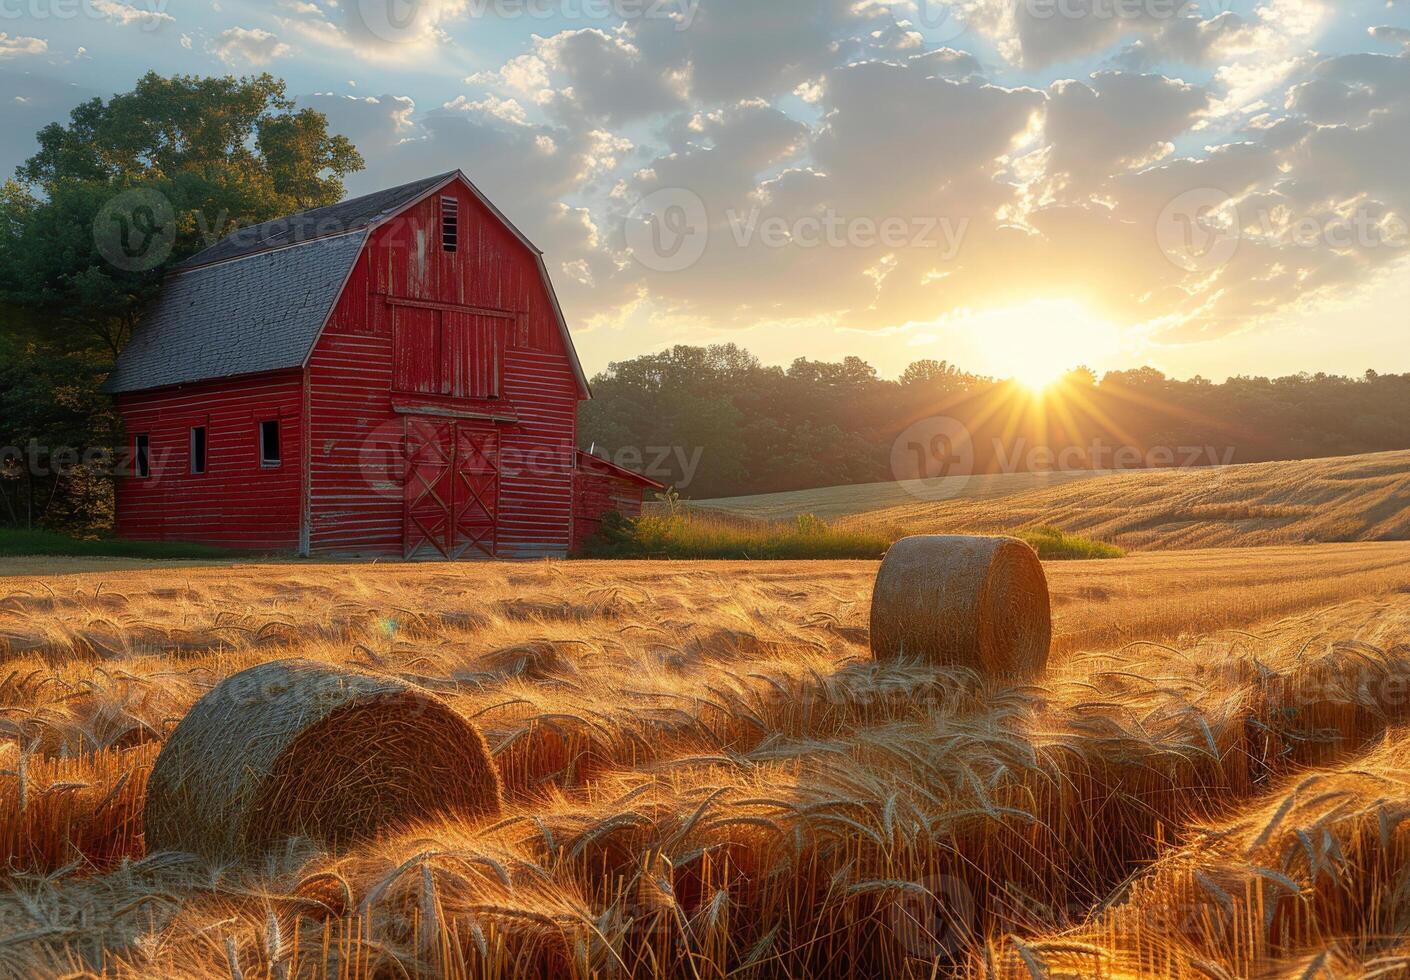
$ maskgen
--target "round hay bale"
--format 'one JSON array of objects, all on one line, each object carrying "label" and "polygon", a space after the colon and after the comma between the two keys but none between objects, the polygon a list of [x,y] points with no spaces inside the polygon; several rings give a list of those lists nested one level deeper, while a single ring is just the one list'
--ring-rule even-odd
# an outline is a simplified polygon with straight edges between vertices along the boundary
[{"label": "round hay bale", "polygon": [[254,857],[292,836],[304,836],[332,848],[373,837],[380,830],[439,815],[474,816],[499,812],[501,801],[499,777],[483,737],[477,729],[436,698],[397,679],[340,669],[302,659],[266,663],[229,677],[198,701],[176,728],[155,763],[148,786],[144,819],[147,850],[186,850],[218,861]]},{"label": "round hay bale", "polygon": [[889,550],[878,573],[871,608],[871,644],[874,657],[922,659],[938,665],[970,668],[990,678],[1021,679],[1040,673],[1046,665],[1051,637],[1051,608],[1045,574],[1035,551],[1023,541],[1007,537],[918,536],[902,539]]}]

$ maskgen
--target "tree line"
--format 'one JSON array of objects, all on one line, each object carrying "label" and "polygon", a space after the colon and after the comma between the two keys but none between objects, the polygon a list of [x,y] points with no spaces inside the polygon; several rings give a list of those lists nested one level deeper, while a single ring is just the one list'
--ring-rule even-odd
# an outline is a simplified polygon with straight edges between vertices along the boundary
[{"label": "tree line", "polygon": [[1177,380],[1149,367],[1097,375],[1085,367],[1071,371],[1040,398],[1017,384],[972,374],[943,361],[918,360],[893,381],[856,356],[834,364],[800,358],[785,368],[766,365],[735,344],[705,347],[681,346],[614,364],[593,379],[594,400],[582,406],[583,438],[601,455],[653,468],[650,474],[696,499],[967,473],[1188,466],[1347,455],[1410,448],[1410,375],[1366,373],[1357,379],[1319,373],[1277,377],[1235,377],[1218,384],[1202,378]]}]

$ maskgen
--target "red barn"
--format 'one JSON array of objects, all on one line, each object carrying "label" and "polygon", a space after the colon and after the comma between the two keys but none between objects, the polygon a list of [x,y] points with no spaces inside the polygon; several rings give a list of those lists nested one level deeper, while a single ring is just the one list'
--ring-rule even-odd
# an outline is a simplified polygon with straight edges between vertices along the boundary
[{"label": "red barn", "polygon": [[116,491],[118,534],[134,539],[202,542],[236,548],[427,558],[562,556],[583,540],[610,508],[639,514],[642,492],[659,484],[576,450],[577,403],[591,395],[540,252],[460,173],[453,172],[241,230],[175,267],[104,388],[115,396],[134,461]]}]

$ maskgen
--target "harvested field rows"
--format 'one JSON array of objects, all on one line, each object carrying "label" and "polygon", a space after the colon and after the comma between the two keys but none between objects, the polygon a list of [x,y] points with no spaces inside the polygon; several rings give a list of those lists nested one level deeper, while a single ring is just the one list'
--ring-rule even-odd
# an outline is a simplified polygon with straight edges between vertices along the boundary
[{"label": "harvested field rows", "polygon": [[698,507],[747,519],[788,520],[807,512],[835,520],[840,528],[884,528],[907,534],[950,533],[1009,533],[1022,528],[1049,525],[1135,550],[1203,549],[1331,542],[1410,540],[1410,452],[1393,452],[1328,459],[1282,461],[1212,468],[984,475],[928,481],[917,497],[898,484],[844,487],[699,502]]}]

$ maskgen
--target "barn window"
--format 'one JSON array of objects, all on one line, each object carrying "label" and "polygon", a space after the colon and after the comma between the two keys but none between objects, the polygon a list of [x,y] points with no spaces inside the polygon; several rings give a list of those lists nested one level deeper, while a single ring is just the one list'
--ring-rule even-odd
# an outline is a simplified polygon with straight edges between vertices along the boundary
[{"label": "barn window", "polygon": [[260,422],[259,434],[261,465],[265,467],[277,467],[281,465],[282,461],[279,423],[277,419]]},{"label": "barn window", "polygon": [[139,478],[148,478],[150,474],[150,440],[148,434],[139,434],[134,437],[133,449],[134,455],[134,475]]},{"label": "barn window", "polygon": [[205,426],[195,426],[190,429],[190,460],[191,474],[205,474],[207,466],[207,430]]},{"label": "barn window", "polygon": [[458,247],[458,199],[447,196],[441,198],[441,211],[442,241],[444,251],[452,253],[456,252]]}]

